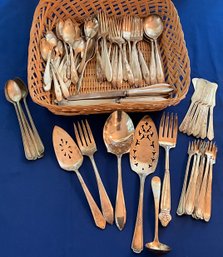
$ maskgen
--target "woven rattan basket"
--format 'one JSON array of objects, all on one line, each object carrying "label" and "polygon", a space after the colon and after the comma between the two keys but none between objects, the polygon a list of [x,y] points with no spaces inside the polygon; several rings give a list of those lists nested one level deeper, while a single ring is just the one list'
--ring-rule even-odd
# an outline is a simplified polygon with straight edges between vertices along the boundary
[{"label": "woven rattan basket", "polygon": [[[30,94],[34,102],[49,109],[53,113],[61,115],[77,115],[82,114],[105,113],[111,112],[115,110],[123,110],[129,112],[135,112],[156,111],[164,109],[169,106],[178,104],[186,95],[190,84],[190,64],[183,33],[179,18],[176,10],[171,0],[130,0],[126,1],[120,0],[40,0],[35,12],[30,35],[28,70],[28,81]],[[160,39],[161,54],[163,59],[166,82],[171,85],[175,86],[177,90],[177,94],[175,98],[157,102],[146,102],[134,103],[93,105],[85,107],[81,106],[58,106],[54,101],[54,93],[43,91],[43,75],[45,64],[41,57],[39,47],[40,41],[47,29],[53,29],[60,19],[72,18],[80,22],[92,15],[101,9],[109,15],[113,15],[122,16],[126,14],[138,15],[141,17],[145,17],[153,13],[159,14],[163,19],[165,26],[164,31]],[[95,71],[95,60],[93,59],[88,66],[86,71],[81,93],[87,93],[112,90],[110,83],[99,83],[96,78]],[[149,61],[150,55],[150,49],[148,43],[140,42],[140,47],[147,61]],[[121,89],[125,89],[129,87],[125,82]],[[73,92],[72,85],[70,91]]]}]

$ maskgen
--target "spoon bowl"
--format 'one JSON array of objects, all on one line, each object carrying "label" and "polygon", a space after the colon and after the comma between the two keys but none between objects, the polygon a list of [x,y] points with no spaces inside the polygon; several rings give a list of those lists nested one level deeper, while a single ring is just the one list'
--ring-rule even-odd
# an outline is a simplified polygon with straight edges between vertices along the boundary
[{"label": "spoon bowl", "polygon": [[12,103],[18,103],[22,98],[22,92],[20,88],[15,81],[11,80],[7,81],[5,88],[5,95],[7,100]]},{"label": "spoon bowl", "polygon": [[162,34],[164,27],[162,19],[159,15],[153,14],[154,15],[149,15],[149,16],[145,18],[144,23],[144,34],[148,37],[155,40]]},{"label": "spoon bowl", "polygon": [[152,243],[147,243],[145,246],[148,250],[152,252],[160,255],[163,254],[167,253],[171,251],[171,248],[168,246],[162,243],[158,242],[150,242]]}]

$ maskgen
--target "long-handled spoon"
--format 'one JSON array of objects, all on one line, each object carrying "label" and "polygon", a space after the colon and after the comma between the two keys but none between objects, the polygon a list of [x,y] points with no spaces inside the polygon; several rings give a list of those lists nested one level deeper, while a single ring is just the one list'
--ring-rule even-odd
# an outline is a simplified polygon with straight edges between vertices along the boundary
[{"label": "long-handled spoon", "polygon": [[133,123],[129,116],[125,112],[119,111],[114,111],[109,117],[104,125],[103,134],[104,141],[108,152],[115,154],[117,156],[118,164],[118,180],[116,200],[115,215],[115,221],[117,226],[121,231],[124,227],[126,222],[126,211],[124,195],[122,181],[122,174],[121,163],[122,155],[127,153],[130,151],[130,147],[133,139],[134,127]]},{"label": "long-handled spoon", "polygon": [[76,144],[73,140],[68,133],[61,128],[57,126],[55,126],[53,132],[53,144],[56,156],[56,157],[61,168],[67,171],[74,171],[78,178],[85,194],[87,200],[93,217],[95,222],[96,226],[102,229],[104,229],[106,225],[106,222],[100,210],[94,200],[81,175],[79,171],[80,166],[81,166],[83,161],[83,157],[79,149]]},{"label": "long-handled spoon", "polygon": [[157,254],[162,254],[167,253],[171,251],[171,248],[168,246],[164,244],[159,242],[158,231],[158,225],[159,221],[158,218],[159,208],[160,196],[161,186],[161,182],[159,177],[153,177],[151,181],[151,184],[154,198],[155,212],[155,232],[154,241],[145,245],[147,249]]},{"label": "long-handled spoon", "polygon": [[140,189],[138,209],[134,233],[132,241],[132,250],[136,253],[140,253],[143,249],[143,207],[144,185],[146,177],[155,171],[158,162],[159,152],[158,134],[154,123],[149,116],[145,116],[139,123],[135,131],[134,138],[130,151],[130,162],[132,170],[136,172],[139,176],[140,180]]},{"label": "long-handled spoon", "polygon": [[14,81],[17,83],[20,88],[21,92],[22,92],[22,96],[25,108],[31,125],[31,127],[33,131],[34,137],[37,145],[38,151],[41,157],[44,153],[44,146],[37,130],[32,117],[28,107],[26,99],[28,94],[28,90],[24,83],[20,78],[16,78]]},{"label": "long-handled spoon", "polygon": [[151,39],[151,43],[152,45],[154,41],[155,49],[155,54],[156,66],[156,70],[157,74],[156,75],[158,83],[162,83],[165,82],[165,78],[163,69],[163,65],[161,57],[160,51],[157,40],[162,33],[164,28],[163,22],[161,17],[158,15],[154,14],[149,16],[144,20],[144,29],[145,35]]}]

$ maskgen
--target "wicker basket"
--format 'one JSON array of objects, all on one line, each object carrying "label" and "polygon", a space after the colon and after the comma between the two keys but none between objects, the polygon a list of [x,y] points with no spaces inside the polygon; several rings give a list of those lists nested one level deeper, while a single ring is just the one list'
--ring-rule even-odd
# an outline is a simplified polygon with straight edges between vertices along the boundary
[{"label": "wicker basket", "polygon": [[[117,110],[123,110],[129,112],[135,112],[156,111],[164,109],[169,106],[178,104],[186,95],[190,84],[190,63],[179,18],[176,10],[171,0],[131,0],[127,1],[119,0],[88,0],[40,0],[35,12],[30,35],[28,70],[28,81],[30,94],[34,102],[49,109],[53,113],[61,115],[72,115],[102,113],[108,113]],[[164,20],[165,28],[160,40],[161,53],[164,65],[164,70],[167,83],[175,86],[177,90],[177,95],[175,98],[157,102],[147,102],[118,104],[108,104],[89,106],[85,107],[81,106],[59,106],[54,103],[55,95],[51,92],[45,92],[43,89],[43,75],[45,64],[41,57],[39,47],[40,41],[47,29],[53,29],[60,18],[61,19],[72,18],[80,22],[92,15],[101,9],[109,15],[113,15],[122,16],[126,14],[138,15],[144,17],[154,13],[159,14]],[[85,74],[81,93],[85,93],[112,90],[110,83],[99,83],[96,78],[95,71],[95,58],[89,64]],[[147,61],[149,61],[150,55],[150,49],[148,44],[144,42],[140,42],[140,47]],[[121,89],[125,89],[129,87],[127,83],[124,83]],[[75,89],[71,87],[71,93]]]}]

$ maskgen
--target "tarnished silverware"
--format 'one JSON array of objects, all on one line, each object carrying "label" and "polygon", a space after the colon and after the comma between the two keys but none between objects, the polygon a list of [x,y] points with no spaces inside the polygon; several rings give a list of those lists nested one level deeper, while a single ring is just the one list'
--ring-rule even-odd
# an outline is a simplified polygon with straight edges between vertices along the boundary
[{"label": "tarnished silverware", "polygon": [[94,159],[94,155],[97,150],[96,144],[91,130],[88,121],[86,120],[85,122],[81,120],[81,125],[78,121],[77,126],[74,123],[74,129],[77,142],[78,145],[83,155],[88,156],[92,164],[95,174],[98,187],[101,205],[103,215],[109,224],[113,224],[114,217],[113,212],[113,208],[109,198],[105,189],[98,170]]},{"label": "tarnished silverware", "polygon": [[199,173],[199,167],[200,161],[202,154],[206,147],[206,144],[202,142],[198,141],[196,141],[194,145],[195,145],[196,160],[194,168],[192,170],[190,179],[189,184],[187,190],[186,197],[185,208],[186,214],[191,215],[193,212],[195,207],[195,203],[196,199],[195,198],[196,194],[197,180]]},{"label": "tarnished silverware", "polygon": [[164,244],[159,242],[158,230],[159,222],[158,218],[159,210],[160,196],[161,186],[161,182],[159,177],[153,177],[151,181],[151,184],[153,193],[155,210],[155,230],[154,241],[145,245],[146,248],[151,251],[158,254],[162,254],[167,253],[171,251],[171,248],[168,246]]},{"label": "tarnished silverware", "polygon": [[160,122],[159,135],[159,145],[165,149],[165,171],[162,189],[161,204],[161,210],[159,216],[162,225],[165,227],[168,225],[172,218],[170,213],[171,209],[171,185],[170,180],[169,159],[169,152],[171,148],[175,148],[177,142],[178,126],[178,118],[177,114],[173,115],[173,112],[171,115],[163,113],[163,115]]},{"label": "tarnished silverware", "polygon": [[53,132],[53,144],[56,156],[56,157],[61,168],[65,170],[66,171],[74,171],[78,178],[85,194],[87,200],[93,217],[95,222],[96,226],[102,229],[104,229],[106,225],[106,222],[100,210],[94,200],[81,175],[79,171],[80,166],[81,166],[83,161],[83,157],[80,151],[75,143],[68,133],[61,128],[57,126],[55,126]]},{"label": "tarnished silverware", "polygon": [[210,154],[211,154],[210,162],[210,166],[208,175],[207,186],[205,198],[205,203],[203,216],[205,221],[207,222],[209,221],[211,217],[212,207],[212,184],[213,170],[213,166],[216,162],[216,158],[218,149],[217,148],[215,144],[213,144],[212,149]]},{"label": "tarnished silverware", "polygon": [[175,88],[172,86],[168,84],[156,84],[158,85],[153,85],[141,88],[138,88],[126,90],[112,91],[104,92],[100,92],[85,94],[80,94],[71,96],[66,99],[69,101],[77,101],[81,100],[98,99],[105,99],[122,97],[127,97],[146,96],[167,96],[175,92]]},{"label": "tarnished silverware", "polygon": [[23,101],[26,111],[27,114],[30,122],[33,133],[39,154],[40,155],[39,157],[43,155],[44,153],[44,146],[37,130],[30,112],[28,106],[26,99],[28,94],[28,90],[24,83],[20,78],[16,78],[14,81],[17,83],[20,88],[22,95]]},{"label": "tarnished silverware", "polygon": [[111,82],[112,80],[112,67],[110,61],[107,44],[106,39],[109,33],[108,20],[107,16],[103,11],[99,12],[97,16],[99,23],[99,29],[98,33],[100,38],[101,36],[102,40],[102,55],[103,67],[104,73],[108,82]]},{"label": "tarnished silverware", "polygon": [[134,128],[133,122],[130,118],[125,112],[121,111],[114,111],[108,118],[104,126],[103,133],[103,138],[108,152],[115,154],[117,156],[118,164],[118,179],[116,199],[115,216],[115,221],[117,226],[121,231],[124,227],[126,222],[126,209],[123,188],[122,179],[122,175],[121,162],[122,156],[130,151],[131,144],[133,140]]},{"label": "tarnished silverware", "polygon": [[188,148],[188,159],[185,174],[182,190],[180,199],[177,211],[177,214],[180,216],[184,214],[185,214],[185,207],[186,193],[188,181],[189,174],[189,170],[191,162],[192,157],[196,154],[196,146],[194,142],[190,142]]},{"label": "tarnished silverware", "polygon": [[132,16],[128,15],[125,15],[123,18],[122,30],[122,34],[123,38],[127,41],[129,54],[129,62],[131,65],[131,28]]},{"label": "tarnished silverware", "polygon": [[[157,40],[159,38],[163,31],[164,27],[162,19],[159,15],[155,14],[150,15],[144,19],[144,29],[145,35],[151,39],[152,51],[156,50],[155,51],[155,53],[156,54],[152,53],[152,57],[153,59],[155,55],[155,62],[153,60],[150,61],[154,63],[156,63],[156,78],[158,83],[163,83],[165,82],[165,78],[163,69],[163,65],[161,57],[160,51]],[[155,45],[155,50],[154,48]],[[154,43],[154,47],[153,45]]]},{"label": "tarnished silverware", "polygon": [[137,43],[143,39],[143,21],[140,17],[134,16],[133,18],[132,16],[131,27],[131,35],[130,39],[132,43],[132,47],[131,52],[132,56],[131,57],[131,69],[133,73],[135,81],[135,84],[138,85],[142,84],[142,76],[141,69],[138,56]]},{"label": "tarnished silverware", "polygon": [[130,159],[131,169],[139,175],[140,181],[140,188],[138,209],[134,233],[132,241],[132,250],[136,253],[140,253],[143,249],[143,207],[144,189],[144,185],[146,177],[155,171],[158,162],[159,152],[158,134],[154,123],[149,116],[145,116],[139,123],[135,131],[134,138],[131,146],[130,153]]}]

